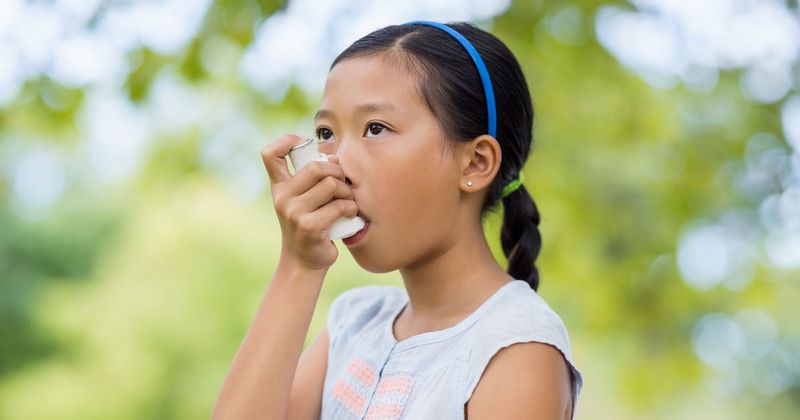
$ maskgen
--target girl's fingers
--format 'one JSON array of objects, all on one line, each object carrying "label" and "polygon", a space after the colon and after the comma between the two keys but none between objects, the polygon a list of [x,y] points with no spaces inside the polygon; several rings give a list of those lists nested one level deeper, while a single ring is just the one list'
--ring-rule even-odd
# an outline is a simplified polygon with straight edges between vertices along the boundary
[{"label": "girl's fingers", "polygon": [[341,217],[351,218],[356,216],[358,209],[357,205],[354,200],[337,199],[326,204],[317,210],[306,214],[301,222],[301,228],[313,232],[323,230],[328,230],[335,221]]},{"label": "girl's fingers", "polygon": [[352,200],[353,196],[351,188],[339,179],[329,176],[322,179],[307,191],[298,197],[295,211],[310,212],[318,209],[334,199],[339,199]]},{"label": "girl's fingers", "polygon": [[261,156],[268,174],[271,185],[288,181],[291,177],[287,164],[286,157],[293,146],[301,144],[304,140],[300,136],[289,134],[281,137],[264,147],[261,151]]},{"label": "girl's fingers", "polygon": [[286,187],[286,191],[289,195],[294,196],[301,195],[313,187],[325,177],[332,177],[343,181],[345,177],[342,169],[338,164],[329,162],[319,161],[313,161],[308,163],[296,172],[291,182],[287,183]]}]

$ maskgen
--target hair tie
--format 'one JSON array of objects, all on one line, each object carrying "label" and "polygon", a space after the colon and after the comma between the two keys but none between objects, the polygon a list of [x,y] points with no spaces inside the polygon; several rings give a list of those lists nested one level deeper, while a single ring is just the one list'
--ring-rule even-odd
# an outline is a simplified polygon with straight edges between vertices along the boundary
[{"label": "hair tie", "polygon": [[437,28],[447,33],[456,39],[465,49],[471,57],[476,67],[481,79],[483,86],[485,95],[487,111],[488,121],[487,133],[496,139],[496,109],[493,89],[489,73],[479,53],[467,39],[457,31],[449,26],[437,22],[427,21],[413,21],[406,24],[412,24],[425,25]]},{"label": "hair tie", "polygon": [[524,174],[520,171],[515,179],[511,181],[503,187],[501,194],[501,199],[506,197],[516,190],[521,186],[524,179]]}]

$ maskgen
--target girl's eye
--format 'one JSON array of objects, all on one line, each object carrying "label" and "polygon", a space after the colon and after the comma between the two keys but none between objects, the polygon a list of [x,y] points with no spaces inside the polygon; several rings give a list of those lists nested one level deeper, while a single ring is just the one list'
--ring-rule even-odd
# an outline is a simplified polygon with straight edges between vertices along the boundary
[{"label": "girl's eye", "polygon": [[329,129],[324,127],[321,127],[317,129],[316,133],[317,137],[319,140],[319,142],[321,142],[329,140],[334,137],[333,136],[333,132]]},{"label": "girl's eye", "polygon": [[380,135],[386,129],[387,129],[383,124],[374,122],[369,124],[368,124],[367,128],[366,133],[365,132],[366,137],[374,137]]}]

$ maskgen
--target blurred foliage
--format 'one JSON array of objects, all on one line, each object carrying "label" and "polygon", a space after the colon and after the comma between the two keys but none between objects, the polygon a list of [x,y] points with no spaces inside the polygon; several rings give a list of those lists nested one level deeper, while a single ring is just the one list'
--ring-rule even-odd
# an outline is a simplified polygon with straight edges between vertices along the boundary
[{"label": "blurred foliage", "polygon": [[[526,180],[543,214],[540,294],[557,310],[569,328],[575,359],[586,380],[579,404],[579,418],[652,419],[681,418],[796,418],[800,413],[800,387],[796,382],[776,395],[749,390],[732,396],[714,391],[714,382],[726,377],[698,360],[691,345],[696,321],[709,312],[733,313],[740,308],[762,308],[777,321],[781,337],[798,341],[798,274],[761,266],[745,290],[695,289],[683,282],[675,260],[676,244],[687,223],[715,217],[732,207],[753,211],[755,205],[733,191],[734,174],[724,169],[743,158],[746,137],[757,131],[781,132],[776,106],[750,104],[740,93],[736,72],[723,72],[713,92],[699,93],[682,88],[655,89],[631,73],[596,42],[591,16],[605,1],[580,1],[582,20],[577,41],[567,45],[547,33],[544,19],[567,2],[518,2],[492,23],[492,32],[508,44],[526,70],[536,110],[534,151],[526,167]],[[132,178],[94,190],[78,182],[70,185],[44,218],[25,218],[14,204],[9,170],[0,174],[0,419],[207,418],[225,375],[277,262],[281,236],[268,191],[252,203],[239,199],[202,155],[203,129],[199,124],[152,140],[141,167]],[[318,99],[293,85],[283,100],[273,102],[234,75],[214,75],[202,61],[202,51],[214,43],[231,43],[242,50],[249,44],[259,23],[283,6],[281,2],[225,0],[213,3],[196,38],[177,54],[163,55],[142,47],[128,55],[132,67],[124,82],[125,96],[136,106],[146,107],[156,80],[164,74],[178,74],[191,88],[211,98],[212,107],[246,116],[265,136],[245,142],[251,166],[261,168],[259,148],[276,135],[304,126]],[[63,86],[44,77],[28,81],[17,98],[0,110],[0,149],[10,137],[30,139],[62,152],[78,146],[84,138],[76,122],[84,105],[85,89]],[[340,259],[329,272],[306,343],[321,330],[330,301],[341,291],[367,283],[402,284],[398,274],[373,275],[363,271],[340,244]],[[498,239],[500,215],[493,215],[485,227],[495,255],[505,265]],[[14,162],[13,148],[0,161],[7,168]],[[788,356],[800,358],[800,345]]]}]

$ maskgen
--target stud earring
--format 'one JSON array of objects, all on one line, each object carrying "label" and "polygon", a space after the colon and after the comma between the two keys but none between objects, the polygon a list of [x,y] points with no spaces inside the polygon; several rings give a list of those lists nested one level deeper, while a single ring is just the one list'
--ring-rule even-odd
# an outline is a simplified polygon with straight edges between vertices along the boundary
[{"label": "stud earring", "polygon": [[472,181],[467,181],[467,186],[470,187],[473,185]]}]

